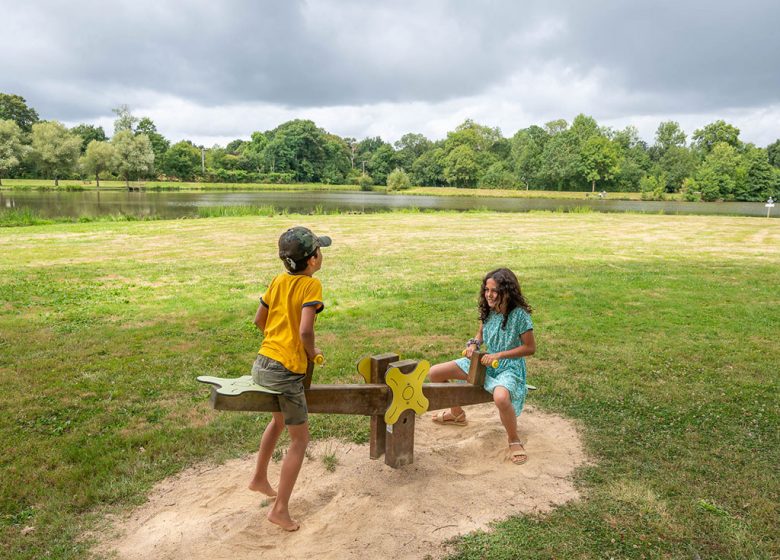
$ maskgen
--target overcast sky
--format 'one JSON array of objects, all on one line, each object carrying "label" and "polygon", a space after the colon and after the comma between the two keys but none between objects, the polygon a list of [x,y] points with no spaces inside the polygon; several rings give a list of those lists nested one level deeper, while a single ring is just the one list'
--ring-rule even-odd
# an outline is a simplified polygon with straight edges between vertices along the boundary
[{"label": "overcast sky", "polygon": [[102,125],[110,135],[113,131],[113,108],[126,103],[136,116],[149,116],[169,140],[189,139],[209,146],[270,129],[293,118],[309,118],[331,133],[359,138],[378,135],[391,142],[410,131],[438,140],[467,118],[498,128],[508,137],[521,128],[583,113],[617,129],[632,123],[649,142],[661,120],[678,120],[686,133],[721,118],[741,128],[741,138],[763,147],[780,137],[780,0],[686,0],[633,2],[629,0],[543,1],[497,0],[493,1],[225,0],[69,0],[0,0],[0,92],[20,94],[45,119],[57,119],[71,126],[83,122]]}]

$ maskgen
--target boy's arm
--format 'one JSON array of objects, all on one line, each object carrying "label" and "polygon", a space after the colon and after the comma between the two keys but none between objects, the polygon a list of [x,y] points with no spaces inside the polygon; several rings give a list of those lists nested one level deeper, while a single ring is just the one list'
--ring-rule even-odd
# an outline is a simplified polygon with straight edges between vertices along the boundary
[{"label": "boy's arm", "polygon": [[258,329],[264,331],[268,315],[268,307],[261,302],[257,310],[254,322]]},{"label": "boy's arm", "polygon": [[316,306],[305,306],[302,310],[301,320],[299,330],[299,334],[309,361],[313,361],[315,357],[319,352],[315,345],[315,340],[314,325],[316,314]]}]

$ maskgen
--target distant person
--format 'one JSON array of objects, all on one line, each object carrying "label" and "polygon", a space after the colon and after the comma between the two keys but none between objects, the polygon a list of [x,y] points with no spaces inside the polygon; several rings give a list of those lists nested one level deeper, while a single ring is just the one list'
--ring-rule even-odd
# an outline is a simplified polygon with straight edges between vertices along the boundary
[{"label": "distant person", "polygon": [[[288,271],[274,278],[261,298],[254,322],[263,332],[264,338],[252,370],[253,381],[258,384],[281,393],[278,397],[280,412],[275,412],[261,439],[255,472],[248,489],[276,498],[267,516],[268,520],[288,531],[296,531],[300,526],[289,514],[289,500],[304,458],[309,439],[308,414],[303,382],[308,366],[321,352],[315,345],[314,327],[316,315],[324,309],[321,282],[313,276],[322,268],[323,257],[321,247],[331,246],[331,237],[317,236],[306,227],[294,227],[282,234],[278,243],[279,255]],[[289,433],[290,444],[282,463],[278,491],[274,490],[268,479],[268,466],[277,442],[286,425]]]},{"label": "distant person", "polygon": [[[528,456],[518,434],[517,418],[521,413],[527,391],[525,357],[535,353],[536,347],[531,316],[532,309],[522,294],[516,275],[510,269],[500,268],[487,273],[483,280],[479,296],[480,324],[475,338],[470,339],[466,345],[465,357],[452,361],[432,366],[429,374],[431,382],[439,382],[451,379],[466,380],[472,353],[479,350],[484,341],[488,353],[482,357],[481,363],[487,367],[484,388],[493,395],[493,399],[508,437],[509,457],[514,464],[520,465],[527,461]],[[442,425],[466,425],[466,413],[459,405],[436,413],[432,421]],[[496,359],[499,363],[495,368],[491,365]]]}]

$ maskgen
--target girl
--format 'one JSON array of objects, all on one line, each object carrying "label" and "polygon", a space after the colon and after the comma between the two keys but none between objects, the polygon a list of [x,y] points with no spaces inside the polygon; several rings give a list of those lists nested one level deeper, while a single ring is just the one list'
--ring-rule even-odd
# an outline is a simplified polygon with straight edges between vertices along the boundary
[{"label": "girl", "polygon": [[[499,411],[501,421],[507,433],[511,460],[515,464],[523,464],[529,459],[517,433],[517,418],[522,410],[526,394],[526,369],[524,357],[534,354],[536,346],[530,314],[532,309],[522,294],[517,278],[510,269],[500,268],[488,273],[483,279],[479,299],[480,324],[476,337],[469,340],[466,347],[466,357],[433,366],[430,371],[431,382],[439,382],[451,379],[466,380],[472,353],[478,351],[484,340],[489,351],[480,361],[487,366],[484,388],[493,395],[493,399]],[[455,406],[447,410],[441,411],[434,416],[433,421],[440,424],[466,425],[466,415],[461,407]],[[497,368],[490,367],[494,360],[500,360]]]}]

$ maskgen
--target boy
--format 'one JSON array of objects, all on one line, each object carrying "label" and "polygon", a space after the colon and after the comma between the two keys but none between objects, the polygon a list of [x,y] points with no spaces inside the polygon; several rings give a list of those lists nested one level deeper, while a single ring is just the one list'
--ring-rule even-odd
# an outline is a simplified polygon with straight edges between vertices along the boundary
[{"label": "boy", "polygon": [[[316,315],[324,309],[321,282],[312,276],[321,269],[323,257],[320,248],[331,246],[331,237],[315,235],[311,230],[301,226],[291,228],[281,235],[278,243],[279,255],[288,271],[274,278],[261,298],[254,322],[264,333],[264,338],[252,371],[253,380],[258,384],[280,392],[278,399],[281,412],[273,412],[273,418],[266,428],[261,439],[255,472],[248,489],[276,498],[266,517],[286,531],[296,531],[300,525],[290,517],[288,506],[290,497],[303,461],[309,438],[307,410],[303,384],[308,365],[321,351],[315,347],[314,323]],[[273,451],[286,424],[290,437],[290,445],[282,464],[277,494],[269,484],[267,470]]]}]

